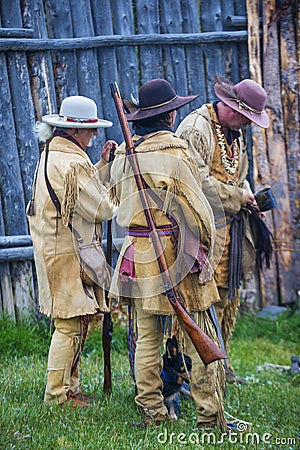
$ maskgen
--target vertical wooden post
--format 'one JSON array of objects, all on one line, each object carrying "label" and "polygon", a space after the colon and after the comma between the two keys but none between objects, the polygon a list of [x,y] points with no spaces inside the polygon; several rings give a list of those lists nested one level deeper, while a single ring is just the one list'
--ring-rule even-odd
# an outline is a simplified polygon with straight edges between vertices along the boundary
[{"label": "vertical wooden post", "polygon": [[[160,32],[160,25],[159,0],[135,0],[136,20],[136,33],[139,34],[149,33],[150,34],[154,33],[159,34]],[[143,47],[139,47],[140,73],[140,82],[143,83],[155,78],[164,78],[163,63],[162,50],[160,46],[151,46],[147,45]]]},{"label": "vertical wooden post", "polygon": [[[56,102],[56,98],[53,69],[50,51],[42,52],[33,52],[28,55],[28,67],[30,76],[32,97],[34,106],[36,119],[41,121],[41,117],[45,114],[52,114],[57,111]],[[34,38],[47,38],[48,36],[43,1],[41,0],[26,0],[26,8],[23,14],[25,26],[33,29],[34,33]]]},{"label": "vertical wooden post", "polygon": [[[184,70],[183,69],[185,62],[185,54],[183,46],[177,45],[175,46],[167,46],[163,48],[164,76],[171,84],[179,95],[187,95],[188,90],[187,85],[187,78]],[[172,0],[172,10],[166,2],[162,2],[161,7],[161,17],[160,21],[161,25],[161,33],[171,34],[182,33],[182,25],[181,4],[180,0]],[[177,121],[181,120],[186,116],[189,111],[189,107],[182,107],[177,113]],[[176,13],[174,16],[174,10]]]},{"label": "vertical wooden post", "polygon": [[[185,62],[186,60],[185,70],[188,86],[188,94],[199,94],[199,98],[194,102],[188,105],[190,111],[200,106],[207,101],[207,94],[205,82],[205,72],[203,56],[203,50],[202,46],[189,45],[185,47]],[[200,20],[197,0],[191,0],[188,2],[182,2],[181,9],[182,7],[183,33],[200,33]]]},{"label": "vertical wooden post", "polygon": [[[259,3],[255,0],[247,0],[248,30],[248,46],[249,60],[250,78],[262,85],[261,58],[261,50],[259,30]],[[271,183],[271,176],[267,152],[266,131],[253,123],[252,128],[254,177],[254,185],[255,191]],[[261,306],[268,304],[279,304],[277,284],[277,278],[276,255],[274,255],[271,267],[272,268],[259,273],[261,297]],[[274,225],[271,212],[266,213],[266,222],[274,235]]]},{"label": "vertical wooden post", "polygon": [[[206,81],[208,101],[212,101],[215,100],[215,96],[213,86],[214,78],[215,74],[224,74],[223,47],[221,43],[216,44],[204,44],[203,47],[204,61],[206,73]],[[201,28],[201,32],[222,31],[223,29],[222,13],[221,0],[213,0],[215,1],[201,2],[200,6]]]},{"label": "vertical wooden post", "polygon": [[[4,54],[2,61],[2,80],[0,94],[0,103],[2,107],[2,125],[0,129],[0,140],[2,144],[0,148],[0,190],[2,194],[2,202],[4,221],[4,230],[6,235],[28,234],[28,227],[25,212],[25,205],[31,194],[31,183],[36,161],[36,156],[38,149],[35,137],[30,123],[34,124],[34,113],[31,98],[30,84],[25,53],[21,52],[14,53],[8,52],[7,57],[8,65]],[[14,299],[17,313],[34,309],[32,269],[31,263],[15,262],[10,265]],[[19,1],[13,0],[7,4],[4,0],[0,0],[3,26],[11,26],[22,27],[22,19]],[[11,98],[14,106],[13,110]]]},{"label": "vertical wooden post", "polygon": [[[14,301],[11,280],[10,268],[8,263],[0,263],[0,301],[1,299],[0,308],[0,312],[4,312],[4,313],[9,315],[14,322],[15,318]],[[0,236],[4,236],[5,234],[3,218],[2,204],[0,200]],[[1,64],[1,55],[0,57],[0,66]]]},{"label": "vertical wooden post", "polygon": [[[286,147],[286,157],[288,173],[288,180],[291,210],[292,235],[291,240],[287,242],[281,239],[276,242],[276,246],[291,252],[292,264],[295,280],[300,280],[300,187],[299,183],[300,163],[299,155],[300,143],[300,119],[299,115],[300,107],[299,93],[300,83],[300,67],[299,63],[300,51],[300,2],[292,2],[292,4],[282,16],[279,22],[280,38],[281,83],[282,101],[283,106],[284,124]],[[298,28],[298,46],[299,54],[297,59],[297,30]],[[296,21],[297,28],[295,30],[295,17]],[[297,18],[297,4],[299,9]]]},{"label": "vertical wooden post", "polygon": [[[278,206],[272,212],[274,223],[274,237],[276,241],[282,240],[287,243],[293,239],[291,226],[292,220],[288,182],[288,170],[287,166],[285,132],[284,125],[281,93],[280,68],[280,59],[278,35],[278,22],[276,21],[271,23],[271,19],[276,9],[276,0],[266,0],[263,10],[264,38],[264,55],[263,66],[265,75],[264,80],[265,88],[268,94],[268,111],[270,118],[270,126],[267,131],[267,139],[268,153],[273,183],[272,185]],[[279,303],[286,304],[295,302],[297,297],[293,264],[292,254],[283,247],[278,247],[276,251],[277,276],[279,293]]]}]

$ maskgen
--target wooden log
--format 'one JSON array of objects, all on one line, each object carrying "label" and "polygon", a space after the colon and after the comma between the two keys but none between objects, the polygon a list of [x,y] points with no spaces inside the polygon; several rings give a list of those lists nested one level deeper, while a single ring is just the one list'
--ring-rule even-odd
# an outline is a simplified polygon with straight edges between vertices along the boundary
[{"label": "wooden log", "polygon": [[33,29],[25,28],[0,28],[0,38],[8,37],[13,38],[33,38],[34,34],[34,33]]},{"label": "wooden log", "polygon": [[[276,240],[282,240],[289,242],[292,238],[290,198],[289,197],[287,164],[286,163],[286,153],[281,95],[280,70],[280,59],[278,41],[278,35],[277,22],[269,23],[270,18],[276,9],[276,4],[275,0],[271,0],[266,2],[263,14],[264,30],[264,59],[263,63],[264,71],[264,82],[266,90],[268,94],[268,111],[270,118],[270,126],[267,132],[267,137],[268,153],[272,177],[274,194],[277,201],[277,208],[272,211],[274,222],[274,236]],[[279,293],[279,299],[281,304],[288,304],[296,301],[297,297],[297,293],[295,283],[295,274],[293,266],[293,261],[291,253],[283,248],[277,250],[276,254],[277,258],[277,277]]]},{"label": "wooden log", "polygon": [[[76,53],[72,51],[70,52],[63,46],[50,45],[50,46],[44,44],[40,50],[54,50],[53,57],[53,62],[55,81],[55,86],[58,110],[63,99],[68,96],[74,95],[78,95],[77,68]],[[50,42],[68,42],[69,38],[73,39],[73,33],[72,20],[70,12],[70,5],[68,0],[58,2],[55,0],[48,0],[45,3],[45,10],[46,22],[48,33],[48,39],[37,39],[35,43],[42,42],[46,44]],[[75,51],[75,48],[70,49]]]},{"label": "wooden log", "polygon": [[0,248],[0,263],[4,262],[19,261],[17,262],[28,260],[33,260],[34,256],[33,246],[28,246],[26,247],[20,247],[4,248]]},{"label": "wooden log", "polygon": [[[299,250],[300,240],[300,190],[298,176],[300,169],[299,153],[300,143],[299,109],[300,105],[299,97],[300,75],[298,82],[297,71],[297,66],[299,66],[299,61],[297,58],[297,36],[294,24],[294,18],[297,17],[296,4],[293,4],[284,14],[279,22],[280,38],[281,83],[282,100],[284,119],[284,129],[286,145],[287,150],[286,155],[288,171],[288,181],[291,209],[292,240],[288,242],[281,241],[276,242],[276,246],[290,250],[293,262],[293,267],[295,278],[295,290],[300,289],[300,254]],[[299,16],[299,29],[300,27],[300,14]],[[298,43],[300,45],[300,34]],[[300,12],[300,3],[298,3]]]},{"label": "wooden log", "polygon": [[[238,63],[237,65],[237,61],[239,61],[239,51],[237,42],[233,42],[229,44],[231,45],[224,44],[223,47],[224,69],[224,73],[225,77],[235,83],[239,82],[241,77],[240,76],[240,68]],[[226,13],[230,14],[234,14],[235,8],[235,0],[226,0]],[[224,26],[224,20],[223,22],[223,28]]]},{"label": "wooden log", "polygon": [[[15,126],[16,139],[18,144],[18,156],[21,172],[22,181],[25,199],[25,204],[31,197],[31,187],[34,172],[39,155],[39,151],[36,137],[33,131],[33,126],[35,121],[34,110],[31,95],[31,89],[26,56],[24,52],[13,53],[7,52],[7,67],[10,84],[10,95],[14,106],[13,111],[13,119],[16,125]],[[5,10],[2,14],[3,25],[13,24],[17,26],[22,26],[22,18],[19,3],[16,5],[14,0],[8,4],[2,0],[0,4],[5,3]],[[18,211],[25,219],[25,209]]]},{"label": "wooden log", "polygon": [[165,35],[157,33],[142,33],[138,35],[128,36],[116,35],[108,37],[106,36],[100,36],[84,38],[38,39],[21,39],[4,38],[0,40],[0,51],[31,51],[29,52],[50,50],[59,51],[66,51],[90,49],[99,47],[124,46],[153,46],[181,44],[199,44],[241,41],[247,41],[248,35],[246,31],[224,31],[220,32],[205,32],[197,34],[193,34]]},{"label": "wooden log", "polygon": [[[191,103],[188,107],[189,112],[205,103],[207,99],[206,92],[205,77],[203,55],[202,45],[185,45],[185,60],[186,62],[185,71],[187,79],[188,90],[188,94],[199,94],[198,99]],[[193,33],[198,34],[200,33],[200,27],[198,5],[197,0],[192,0],[188,2],[182,2],[181,6],[183,25],[183,33],[189,34]]]},{"label": "wooden log", "polygon": [[[138,85],[138,62],[135,47],[122,48],[106,47],[97,48],[99,62],[100,62],[99,70],[101,90],[101,100],[103,104],[103,109],[106,119],[113,121],[113,127],[105,130],[108,139],[113,139],[120,143],[123,141],[123,135],[120,127],[117,113],[115,108],[112,108],[112,99],[109,87],[109,82],[117,81],[122,95],[126,98],[130,98],[130,92],[136,92]],[[131,2],[123,2],[104,0],[103,8],[99,9],[99,2],[96,0],[91,1],[95,33],[97,35],[104,35],[109,37],[115,33],[124,35],[124,36],[134,33],[134,20],[131,6]]]},{"label": "wooden log", "polygon": [[[15,320],[14,300],[12,288],[10,268],[8,263],[6,262],[1,264],[0,265],[0,312],[2,312],[9,315],[12,320]],[[2,206],[2,202],[0,200],[0,234],[1,236],[5,233],[4,224]],[[1,55],[0,57],[0,63],[1,61]]]},{"label": "wooden log", "polygon": [[[159,35],[160,31],[160,21],[159,0],[135,0],[136,22],[136,31],[138,35],[151,35],[155,34]],[[143,83],[155,78],[164,78],[163,59],[162,49],[161,46],[156,46],[150,45],[144,46],[139,48],[139,55],[141,75],[140,80]]]},{"label": "wooden log", "polygon": [[[48,50],[41,52],[34,52],[28,55],[28,68],[30,76],[31,88],[32,95],[35,112],[35,116],[37,120],[41,120],[42,116],[46,114],[51,114],[57,112],[55,89],[53,69],[51,54]],[[33,29],[34,35],[37,38],[48,38],[47,28],[45,20],[44,6],[42,0],[27,0],[26,5],[26,14],[24,14],[24,24]]]},{"label": "wooden log", "polygon": [[[206,66],[206,80],[208,101],[212,101],[216,98],[213,87],[215,74],[224,74],[223,53],[223,46],[221,42],[217,44],[213,43],[212,45],[203,45],[203,50]],[[222,9],[221,4],[221,0],[216,0],[212,2],[201,2],[200,16],[201,18],[201,29],[205,32],[212,32],[223,33]]]},{"label": "wooden log", "polygon": [[[168,80],[179,95],[187,95],[188,91],[186,72],[183,68],[185,68],[185,54],[184,47],[179,45],[175,46],[170,46],[163,48],[164,74],[164,78]],[[182,23],[183,21],[181,13],[181,4],[180,0],[173,0],[172,9],[170,9],[166,2],[162,2],[160,10],[160,20],[161,32],[165,34],[178,34],[182,32]],[[188,114],[189,110],[188,106],[179,109],[177,113],[177,119],[178,123]],[[175,10],[177,14],[173,14]]]},{"label": "wooden log", "polygon": [[[240,79],[249,78],[249,69],[248,48],[248,44],[247,40],[245,41],[237,41],[238,51],[238,62],[240,74]],[[239,15],[240,16],[247,16],[247,12],[246,3],[245,1],[241,2],[235,2],[235,14]]]},{"label": "wooden log", "polygon": [[[271,176],[267,153],[266,132],[254,123],[251,128],[252,133],[253,169],[253,174],[254,182],[251,188],[255,191],[262,187],[270,184]],[[262,79],[260,53],[259,20],[259,4],[254,0],[247,0],[248,32],[249,37],[248,42],[249,64],[250,78],[261,84],[262,84]],[[274,253],[271,268],[262,272],[257,270],[258,283],[260,287],[260,295],[259,302],[261,307],[270,304],[279,304],[279,300],[277,286],[277,279],[276,256]],[[274,235],[274,225],[272,217],[272,213],[267,213],[265,221]]]},{"label": "wooden log", "polygon": [[[0,92],[0,102],[2,106],[2,123],[0,129],[0,141],[6,145],[0,146],[0,189],[2,193],[2,200],[4,223],[5,235],[26,234],[28,230],[25,208],[26,199],[30,199],[32,175],[34,169],[32,155],[36,144],[36,140],[32,133],[31,121],[33,114],[30,92],[30,85],[25,54],[19,53],[13,55],[7,53],[8,69],[6,65],[5,55],[2,55],[2,80]],[[32,295],[33,289],[31,264],[14,263],[10,266],[16,312],[33,310],[34,302]],[[18,26],[22,25],[22,19],[19,1],[13,0],[8,4],[3,0],[0,3],[2,14],[2,26]],[[19,154],[17,146],[17,138],[20,145]],[[14,105],[13,110],[11,99]]]},{"label": "wooden log", "polygon": [[[99,77],[100,69],[98,65],[97,53],[96,49],[85,49],[76,51],[77,66],[76,64],[76,75],[78,82],[78,91],[79,95],[83,95],[92,99],[97,103],[98,117],[104,117],[103,106],[101,99],[101,94]],[[71,14],[73,34],[74,37],[84,38],[95,35],[94,33],[92,14],[90,3],[85,0],[69,0],[71,11],[80,11],[80,14]],[[98,131],[98,135],[95,140],[94,144],[87,152],[93,163],[98,162],[101,154],[102,145],[106,139],[105,130],[100,128]]]},{"label": "wooden log", "polygon": [[[230,29],[235,28],[233,29],[240,28],[247,29],[247,17],[245,16],[241,16],[229,15],[225,18],[224,23],[224,29]],[[226,14],[227,12],[227,6],[226,8]]]},{"label": "wooden log", "polygon": [[[139,64],[136,46],[130,46],[127,48],[116,46],[117,63],[117,67],[119,75],[119,86],[122,92],[127,95],[128,100],[131,93],[136,92],[138,85],[138,79]],[[129,2],[123,2],[120,4],[119,0],[111,0],[111,9],[113,12],[113,33],[108,38],[112,37],[113,34],[117,35],[126,36],[127,38],[134,37],[135,31],[133,5]]]},{"label": "wooden log", "polygon": [[32,246],[32,239],[30,235],[7,236],[1,236],[0,234],[0,248],[20,247],[27,246]]},{"label": "wooden log", "polygon": [[[224,28],[225,30],[230,29],[247,29],[247,16],[241,15],[230,15],[225,18]],[[262,22],[262,18],[259,18],[259,23],[261,26]],[[243,5],[243,2],[240,2],[240,5]],[[226,5],[226,13],[227,11],[227,3]]]}]

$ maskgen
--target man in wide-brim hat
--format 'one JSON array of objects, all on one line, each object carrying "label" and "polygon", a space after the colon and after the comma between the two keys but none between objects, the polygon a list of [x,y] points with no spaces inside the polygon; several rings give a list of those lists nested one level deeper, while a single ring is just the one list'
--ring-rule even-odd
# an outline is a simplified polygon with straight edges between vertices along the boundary
[{"label": "man in wide-brim hat", "polygon": [[[81,265],[74,246],[73,234],[68,225],[72,225],[88,245],[96,234],[101,237],[101,222],[110,219],[114,213],[114,207],[109,199],[108,190],[104,183],[108,173],[101,175],[101,169],[107,165],[110,149],[115,143],[109,140],[103,147],[101,160],[94,166],[85,150],[92,145],[94,136],[98,134],[98,129],[112,126],[111,122],[98,118],[96,104],[92,99],[82,96],[70,96],[62,101],[59,114],[50,114],[42,117],[42,122],[37,124],[38,139],[47,144],[41,155],[33,186],[33,197],[27,208],[27,212],[33,243],[39,293],[39,306],[42,313],[54,319],[55,330],[52,337],[48,360],[47,383],[44,398],[46,404],[72,402],[73,407],[89,407],[88,397],[82,394],[78,366],[78,353],[83,330],[87,325],[88,317],[98,312],[104,312],[108,310],[105,302],[104,291],[101,286],[86,286],[81,279]],[[46,184],[45,173],[47,175],[50,185],[61,206],[60,213],[56,208]]]},{"label": "man in wide-brim hat", "polygon": [[[218,343],[216,331],[207,311],[210,305],[218,301],[219,297],[208,261],[213,251],[215,231],[212,210],[201,189],[195,166],[189,156],[186,142],[176,137],[173,130],[177,109],[196,99],[196,95],[183,97],[177,95],[170,83],[162,79],[154,79],[142,85],[139,91],[139,99],[132,112],[126,116],[132,122],[135,132],[133,138],[137,160],[147,191],[153,218],[159,233],[173,284],[179,300],[212,340]],[[171,329],[174,311],[164,292],[163,282],[131,166],[126,159],[125,142],[117,150],[111,173],[111,184],[118,204],[117,223],[126,229],[125,237],[111,285],[110,296],[129,303],[133,309],[137,338],[135,360],[131,365],[137,388],[136,404],[146,425],[160,423],[168,418],[168,412],[164,403],[161,374],[162,366],[161,352],[164,333],[168,334]],[[198,422],[205,421],[205,417],[213,418],[215,426],[226,429],[223,405],[223,395],[225,376],[222,362],[214,362],[205,368],[190,339],[184,331],[188,350],[193,366],[191,382],[191,392],[196,403]],[[203,399],[201,389],[203,379],[209,380],[210,394]]]},{"label": "man in wide-brim hat", "polygon": [[[216,217],[218,234],[223,233],[224,249],[220,262],[215,271],[215,278],[220,296],[221,302],[216,305],[217,314],[220,322],[225,348],[228,354],[229,348],[229,342],[234,328],[239,302],[239,289],[242,279],[248,281],[253,277],[256,255],[254,232],[251,228],[247,210],[245,206],[254,204],[254,197],[246,177],[248,173],[248,161],[244,128],[252,123],[264,128],[269,127],[269,119],[265,109],[267,98],[265,90],[257,83],[250,79],[245,79],[234,85],[234,84],[220,77],[216,77],[214,88],[218,100],[212,103],[208,103],[190,113],[179,125],[176,134],[188,143],[190,154],[197,164],[202,180],[203,191],[213,206],[216,192],[221,200],[226,217],[225,222]],[[246,380],[237,377],[229,361],[227,361],[227,381],[238,382],[245,384]],[[217,248],[221,245],[219,238]]]}]

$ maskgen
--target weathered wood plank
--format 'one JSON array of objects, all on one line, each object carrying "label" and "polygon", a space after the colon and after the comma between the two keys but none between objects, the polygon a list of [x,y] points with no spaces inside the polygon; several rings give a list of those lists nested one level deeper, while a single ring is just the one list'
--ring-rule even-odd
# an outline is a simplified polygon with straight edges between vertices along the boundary
[{"label": "weathered wood plank", "polygon": [[[36,142],[31,126],[33,113],[30,91],[30,86],[27,68],[26,54],[21,53],[13,54],[7,53],[8,66],[6,67],[5,57],[1,58],[1,74],[3,78],[0,91],[2,110],[2,118],[3,122],[0,128],[0,141],[6,144],[0,147],[0,189],[2,193],[2,201],[4,220],[4,230],[7,235],[25,234],[29,231],[25,211],[25,201],[30,198],[32,176],[34,169],[34,164],[32,156]],[[34,304],[32,295],[33,289],[31,265],[27,263],[23,264],[17,262],[10,265],[15,306],[17,312],[33,310]],[[3,26],[19,26],[23,23],[19,3],[15,0],[7,4],[2,0],[0,4],[2,12],[1,20]],[[14,108],[12,109],[11,99],[13,100]],[[19,153],[16,145],[19,144]],[[7,148],[11,149],[8,153]]]},{"label": "weathered wood plank", "polygon": [[[54,45],[54,46],[43,45],[39,50],[54,50],[53,59],[53,67],[55,79],[55,84],[57,103],[59,109],[61,102],[65,97],[73,95],[78,95],[77,66],[76,53],[72,51],[64,51],[66,48]],[[63,2],[58,2],[55,0],[48,0],[44,3],[45,9],[46,21],[48,33],[48,39],[36,40],[37,43],[42,41],[46,43],[52,41],[53,43],[61,41],[68,42],[68,38],[73,38],[73,29],[70,11],[70,5],[68,0],[64,0]]]},{"label": "weathered wood plank", "polygon": [[[205,79],[202,45],[185,45],[186,70],[185,68],[188,86],[188,94],[199,94],[199,98],[187,106],[189,112],[198,107],[207,101]],[[200,29],[198,5],[197,0],[192,0],[188,2],[182,2],[181,9],[182,7],[183,33],[191,33],[200,34]]]},{"label": "weathered wood plank", "polygon": [[[25,52],[15,53],[7,52],[7,67],[10,84],[10,94],[14,106],[13,111],[13,119],[15,123],[15,129],[21,172],[24,193],[26,202],[31,198],[31,187],[33,175],[39,154],[39,151],[35,135],[33,131],[33,126],[35,121],[33,103],[32,104],[30,82],[27,65],[27,61]],[[4,26],[8,25],[12,23],[16,26],[22,26],[22,18],[20,8],[13,1],[8,4],[5,2],[5,11],[2,12],[2,22]],[[19,211],[19,215],[25,215],[25,209]],[[0,3],[3,7],[3,0]]]},{"label": "weathered wood plank", "polygon": [[[248,42],[250,77],[258,83],[262,83],[261,63],[260,56],[259,21],[259,6],[255,0],[247,0],[248,30],[249,37]],[[255,125],[252,125],[253,157],[253,168],[254,186],[252,186],[254,191],[260,188],[270,184],[271,176],[267,153],[266,132],[262,129]],[[277,266],[276,255],[274,252],[272,261],[271,268],[262,272],[258,270],[258,275],[260,286],[260,307],[269,304],[278,304],[279,300],[277,286]],[[274,225],[272,213],[267,213],[265,221],[274,236]]]},{"label": "weathered wood plank", "polygon": [[[277,201],[277,208],[272,211],[275,225],[275,239],[282,240],[289,242],[292,238],[290,201],[288,185],[285,142],[282,106],[281,98],[280,65],[277,23],[269,24],[269,20],[276,8],[276,4],[275,0],[267,1],[263,12],[264,32],[264,62],[263,60],[264,73],[269,73],[264,78],[264,84],[269,97],[268,104],[268,111],[270,118],[270,126],[267,132],[267,137],[268,153],[272,177],[274,194]],[[297,295],[295,281],[295,275],[291,253],[283,248],[276,250],[277,260],[277,267],[278,271],[277,276],[278,282],[280,303],[285,304],[291,303],[296,301]],[[273,71],[268,70],[271,66]]]},{"label": "weathered wood plank", "polygon": [[[41,121],[41,117],[45,114],[51,114],[57,112],[54,78],[51,54],[49,51],[45,52],[34,52],[28,55],[28,68],[30,76],[31,88],[36,119]],[[35,38],[47,38],[48,34],[45,19],[43,0],[26,0],[26,5],[23,14],[24,20],[24,24],[32,28]]]},{"label": "weathered wood plank", "polygon": [[[142,35],[151,34],[157,34],[161,33],[160,26],[159,0],[135,0],[136,22],[136,31],[137,35],[144,34]],[[144,46],[144,45],[139,48],[140,71],[140,82],[143,83],[155,78],[164,78],[163,59],[162,50],[160,46]]]},{"label": "weathered wood plank", "polygon": [[33,246],[28,246],[27,247],[23,247],[1,248],[0,251],[0,263],[5,262],[18,261],[33,260],[34,256]]},{"label": "weathered wood plank", "polygon": [[[117,68],[117,79],[121,94],[126,99],[130,99],[131,94],[137,97],[139,85],[139,67],[138,52],[135,46],[122,47],[116,46]],[[111,9],[113,12],[113,33],[117,35],[127,36],[129,37],[135,33],[134,24],[134,15],[132,2],[123,2],[121,3],[117,0],[111,0]],[[119,121],[116,113],[114,110],[115,117],[113,131],[119,130],[116,135],[119,143],[123,141],[123,136],[119,126]]]},{"label": "weathered wood plank", "polygon": [[[9,315],[15,321],[14,301],[11,280],[10,268],[7,262],[0,265],[0,312],[4,312],[4,313]],[[2,204],[0,200],[0,235],[2,236],[5,230],[4,227]]]},{"label": "weathered wood plank", "polygon": [[[99,76],[101,92],[96,102],[102,104],[103,117],[113,122],[114,126],[105,130],[105,136],[109,139],[113,139],[120,143],[122,139],[122,133],[118,124],[117,114],[115,109],[113,106],[112,98],[109,87],[109,82],[113,82],[118,79],[117,65],[116,48],[97,48],[97,53],[99,64]],[[113,30],[111,8],[100,8],[98,0],[91,0],[92,15],[94,31],[96,35],[113,35]],[[126,74],[126,69],[124,66],[124,71]]]},{"label": "weathered wood plank", "polygon": [[[231,45],[225,44],[223,46],[224,70],[225,77],[236,83],[240,81],[240,75],[239,64],[236,63],[239,61],[239,56],[238,45],[235,41],[229,44]],[[226,0],[224,7],[222,7],[222,11],[223,29],[226,28],[226,21],[225,14],[234,14],[235,8],[235,0]]]},{"label": "weathered wood plank", "polygon": [[28,246],[32,246],[32,239],[30,235],[9,236],[1,236],[0,234],[0,248],[19,247]]},{"label": "weathered wood plank", "polygon": [[31,39],[22,39],[4,38],[0,40],[0,51],[37,51],[48,50],[61,51],[97,48],[98,47],[121,46],[140,46],[145,47],[156,45],[191,44],[213,43],[241,41],[247,41],[247,31],[224,31],[222,32],[205,32],[197,34],[164,35],[157,33],[142,33],[137,35],[131,36],[113,35],[115,36],[99,36],[83,38]]},{"label": "weathered wood plank", "polygon": [[[86,49],[76,51],[77,64],[78,94],[91,98],[97,103],[98,115],[100,117],[104,117],[99,78],[99,69],[96,49]],[[72,14],[72,20],[73,36],[81,38],[89,37],[94,35],[94,30],[93,26],[92,13],[90,3],[85,0],[70,0],[70,11],[80,11],[80,14]],[[95,163],[99,161],[102,146],[106,139],[105,130],[100,128],[94,144],[87,152],[92,161]]]},{"label": "weathered wood plank", "polygon": [[[238,50],[238,62],[240,73],[240,79],[249,78],[249,66],[248,51],[247,40],[243,41],[239,41],[237,42]],[[247,17],[246,1],[235,0],[235,13],[240,16]],[[245,29],[249,29],[247,28],[248,22],[248,20],[247,20]],[[260,18],[260,22],[261,24],[261,20]]]},{"label": "weathered wood plank", "polygon": [[[188,87],[186,74],[183,68],[185,65],[185,54],[184,47],[179,45],[175,46],[162,47],[164,66],[164,78],[168,80],[174,88],[178,95],[187,95],[188,91]],[[178,34],[182,32],[183,19],[181,13],[181,4],[180,0],[173,0],[171,10],[167,2],[162,2],[160,10],[160,16],[161,32],[165,34]],[[178,124],[189,112],[188,106],[178,109],[176,120]],[[172,11],[177,11],[176,16]]]},{"label": "weathered wood plank", "polygon": [[[300,280],[300,254],[299,250],[300,240],[300,190],[298,177],[300,172],[300,161],[299,157],[300,141],[299,108],[300,104],[299,97],[299,87],[297,74],[299,62],[297,58],[297,37],[294,26],[294,18],[297,17],[296,6],[294,2],[280,20],[279,26],[280,32],[281,85],[284,120],[285,139],[287,150],[286,154],[288,171],[288,180],[292,219],[293,239],[289,242],[280,241],[276,243],[278,247],[289,248],[292,253],[293,264],[293,268],[296,280]],[[300,27],[300,15],[299,17],[299,29]],[[298,3],[300,12],[300,3]]]},{"label": "weathered wood plank", "polygon": [[34,33],[33,29],[25,28],[0,28],[0,38],[6,37],[19,38],[30,38],[34,37]]},{"label": "weathered wood plank", "polygon": [[[206,82],[207,86],[208,100],[211,101],[215,99],[215,96],[213,86],[214,78],[215,74],[224,74],[223,53],[223,46],[221,42],[217,46],[216,44],[208,45],[203,45],[203,50],[206,67]],[[201,22],[201,30],[204,32],[209,32],[214,31],[220,33],[223,29],[222,11],[221,4],[221,0],[215,0],[212,2],[201,2],[200,14]]]}]

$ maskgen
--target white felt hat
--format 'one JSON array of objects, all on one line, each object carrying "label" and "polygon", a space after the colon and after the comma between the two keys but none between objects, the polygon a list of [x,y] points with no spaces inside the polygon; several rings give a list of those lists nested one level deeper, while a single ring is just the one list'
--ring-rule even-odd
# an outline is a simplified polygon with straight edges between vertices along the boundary
[{"label": "white felt hat", "polygon": [[92,99],[82,96],[71,96],[64,99],[61,105],[59,114],[52,114],[43,116],[42,121],[50,125],[61,128],[106,128],[112,126],[112,122],[102,119],[97,118],[97,105]]}]

